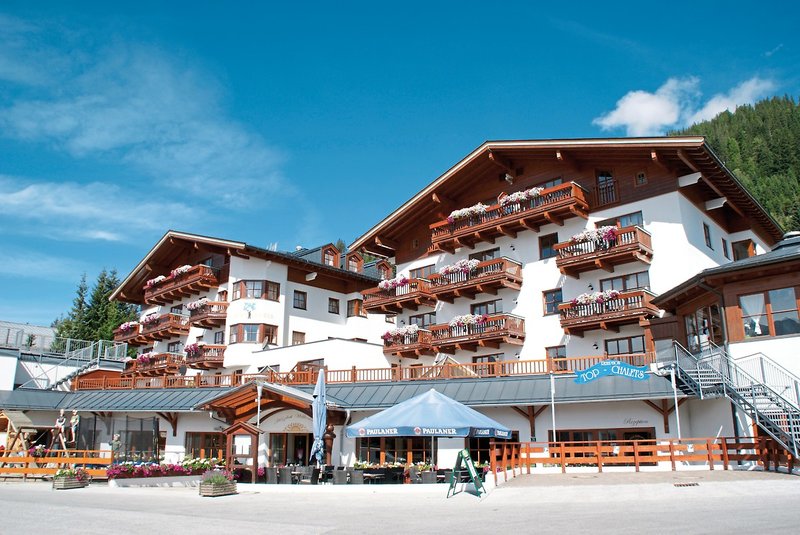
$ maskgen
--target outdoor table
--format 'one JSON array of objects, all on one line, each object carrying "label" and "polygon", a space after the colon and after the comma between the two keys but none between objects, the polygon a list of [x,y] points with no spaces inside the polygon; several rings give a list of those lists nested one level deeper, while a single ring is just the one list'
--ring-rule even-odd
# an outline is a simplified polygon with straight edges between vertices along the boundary
[{"label": "outdoor table", "polygon": [[294,484],[299,483],[300,480],[305,473],[304,471],[292,471],[291,473],[292,479],[292,483]]},{"label": "outdoor table", "polygon": [[370,483],[379,482],[385,478],[385,474],[379,473],[364,473],[364,478],[367,483]]}]

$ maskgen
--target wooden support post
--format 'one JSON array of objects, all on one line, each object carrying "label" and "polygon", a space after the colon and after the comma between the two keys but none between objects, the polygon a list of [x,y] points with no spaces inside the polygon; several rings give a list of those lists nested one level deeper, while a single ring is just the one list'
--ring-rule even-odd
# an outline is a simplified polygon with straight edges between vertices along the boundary
[{"label": "wooden support post", "polygon": [[669,416],[670,412],[668,408],[668,401],[664,398],[661,403],[661,408],[663,420],[664,429],[665,433],[670,433],[669,422]]},{"label": "wooden support post", "polygon": [[562,473],[566,473],[566,466],[565,451],[565,447],[563,442],[560,443],[560,459],[562,471]]},{"label": "wooden support post", "polygon": [[707,452],[707,456],[709,464],[709,468],[712,472],[714,470],[714,466],[713,449],[712,442],[709,438],[706,441]]},{"label": "wooden support post", "polygon": [[674,443],[672,439],[670,439],[669,446],[669,450],[671,466],[672,471],[676,471],[675,453],[674,448]]},{"label": "wooden support post", "polygon": [[635,468],[635,472],[639,473],[640,469],[640,464],[638,450],[638,441],[634,440],[633,443],[634,462]]},{"label": "wooden support post", "polygon": [[526,444],[526,456],[527,474],[530,475],[531,471],[531,443],[529,442],[527,443]]},{"label": "wooden support post", "polygon": [[729,468],[729,455],[728,451],[727,438],[723,437],[721,443],[722,447],[723,469],[727,471]]},{"label": "wooden support post", "polygon": [[[496,442],[492,441],[490,444],[490,468],[493,474],[495,486],[497,486],[497,451]],[[453,474],[454,477],[457,477],[457,474]]]},{"label": "wooden support post", "polygon": [[508,466],[507,457],[507,453],[508,449],[507,444],[503,443],[502,454],[502,466],[504,474],[504,481],[507,482],[508,480],[508,472],[507,468]]},{"label": "wooden support post", "polygon": [[602,458],[602,448],[601,443],[599,440],[596,445],[596,453],[597,463],[598,473],[602,473],[602,467],[603,463]]}]

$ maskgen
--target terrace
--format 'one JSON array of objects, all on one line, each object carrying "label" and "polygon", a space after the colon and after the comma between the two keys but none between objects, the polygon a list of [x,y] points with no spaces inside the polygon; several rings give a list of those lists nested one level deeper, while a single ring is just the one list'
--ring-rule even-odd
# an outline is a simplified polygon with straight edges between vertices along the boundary
[{"label": "terrace", "polygon": [[143,320],[142,325],[141,338],[146,343],[171,338],[188,335],[190,327],[188,317],[179,314],[167,313],[152,318]]},{"label": "terrace", "polygon": [[170,275],[157,282],[149,283],[144,288],[144,299],[147,304],[165,305],[192,295],[198,295],[220,285],[220,270],[204,265],[189,266],[186,271],[173,270]]},{"label": "terrace", "polygon": [[476,319],[474,323],[454,323],[434,325],[430,327],[432,338],[432,345],[437,352],[452,354],[459,350],[476,351],[478,347],[489,347],[498,349],[502,343],[523,345],[525,337],[525,326],[523,318],[509,314],[497,314]]},{"label": "terrace", "polygon": [[137,360],[135,366],[136,374],[144,376],[170,375],[174,375],[178,373],[180,368],[184,363],[184,358],[182,354],[174,353],[157,353],[152,355],[146,360]]},{"label": "terrace", "polygon": [[186,367],[197,369],[214,369],[223,367],[226,345],[203,345],[198,347],[198,351],[193,353],[187,353],[185,360]]},{"label": "terrace", "polygon": [[435,352],[431,343],[431,331],[422,329],[415,332],[404,334],[398,334],[384,339],[384,347],[383,351],[385,355],[391,355],[400,357],[413,358],[423,355],[433,355]]},{"label": "terrace", "polygon": [[431,275],[430,280],[431,290],[436,299],[452,303],[456,298],[465,297],[472,299],[478,294],[485,293],[496,295],[499,289],[504,288],[519,290],[522,283],[522,265],[518,262],[504,257],[478,263],[473,269],[466,268],[462,270],[448,273]]},{"label": "terrace", "polygon": [[618,292],[615,296],[597,301],[584,303],[574,302],[563,303],[559,305],[560,323],[566,334],[582,336],[585,331],[596,330],[619,330],[619,326],[629,324],[638,324],[650,317],[656,317],[660,316],[660,310],[651,302],[655,295],[647,290],[632,290],[634,291]]},{"label": "terrace", "polygon": [[417,310],[419,306],[435,307],[436,299],[432,294],[429,281],[425,279],[403,279],[407,282],[388,289],[376,288],[364,290],[362,294],[364,301],[364,308],[367,312],[380,313],[395,313],[405,308]]},{"label": "terrace", "polygon": [[453,221],[445,220],[430,225],[431,235],[431,251],[442,250],[454,253],[455,249],[466,246],[472,248],[479,242],[493,242],[496,238],[504,236],[516,237],[517,233],[526,230],[538,231],[540,226],[552,223],[562,226],[565,219],[572,217],[588,218],[589,203],[587,191],[573,182],[550,187],[534,197],[516,202],[488,206],[483,213],[457,219]]},{"label": "terrace", "polygon": [[639,261],[650,264],[653,254],[650,233],[637,226],[633,226],[618,229],[613,240],[605,239],[589,240],[577,242],[573,241],[563,242],[553,246],[557,253],[556,265],[564,275],[579,278],[581,273],[597,269],[601,269],[611,272],[615,271],[613,266]]},{"label": "terrace", "polygon": [[226,322],[228,302],[203,301],[205,302],[199,303],[197,307],[190,310],[189,322],[194,326],[209,329],[223,326]]},{"label": "terrace", "polygon": [[113,341],[121,343],[126,343],[131,346],[147,345],[147,340],[141,337],[141,326],[138,324],[132,325],[128,322],[122,325],[113,331]]}]

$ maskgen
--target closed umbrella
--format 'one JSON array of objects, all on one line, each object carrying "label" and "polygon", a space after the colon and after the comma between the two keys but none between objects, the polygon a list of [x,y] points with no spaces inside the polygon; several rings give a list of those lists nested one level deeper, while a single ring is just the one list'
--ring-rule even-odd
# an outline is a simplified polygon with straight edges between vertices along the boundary
[{"label": "closed umbrella", "polygon": [[316,385],[313,394],[314,399],[312,405],[313,429],[314,439],[310,453],[310,460],[316,456],[317,464],[322,466],[323,462],[324,448],[323,436],[325,432],[327,423],[327,414],[325,386],[325,371],[324,368],[319,371]]}]

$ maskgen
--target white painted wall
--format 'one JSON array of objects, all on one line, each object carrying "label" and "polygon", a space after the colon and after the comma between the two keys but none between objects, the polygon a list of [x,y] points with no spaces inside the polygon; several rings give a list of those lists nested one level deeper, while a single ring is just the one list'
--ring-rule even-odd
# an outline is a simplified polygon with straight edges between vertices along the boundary
[{"label": "white painted wall", "polygon": [[331,339],[299,345],[282,347],[256,352],[251,355],[251,363],[244,373],[254,373],[266,366],[277,366],[280,372],[290,371],[297,362],[319,359],[324,359],[324,364],[330,370],[346,370],[354,366],[358,368],[387,368],[397,359],[385,357],[380,344],[341,339]]},{"label": "white painted wall", "polygon": [[778,363],[796,376],[800,377],[800,336],[794,335],[785,335],[787,336],[755,338],[736,343],[729,344],[729,352],[734,359],[738,359],[761,353]]}]

